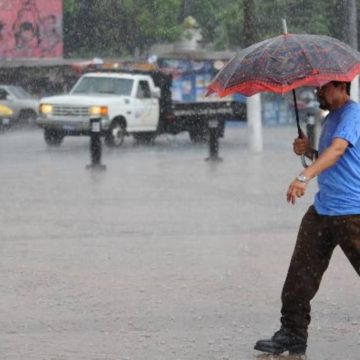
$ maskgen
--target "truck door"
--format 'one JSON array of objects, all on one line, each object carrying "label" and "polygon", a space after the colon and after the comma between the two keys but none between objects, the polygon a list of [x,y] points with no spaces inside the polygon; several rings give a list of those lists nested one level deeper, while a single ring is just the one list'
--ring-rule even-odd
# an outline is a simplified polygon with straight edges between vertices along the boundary
[{"label": "truck door", "polygon": [[139,123],[140,127],[144,128],[148,128],[150,130],[156,130],[159,118],[159,104],[158,99],[152,96],[149,83],[147,80],[140,80],[138,86],[136,97],[139,101],[139,107],[137,110],[137,116],[139,116]]}]

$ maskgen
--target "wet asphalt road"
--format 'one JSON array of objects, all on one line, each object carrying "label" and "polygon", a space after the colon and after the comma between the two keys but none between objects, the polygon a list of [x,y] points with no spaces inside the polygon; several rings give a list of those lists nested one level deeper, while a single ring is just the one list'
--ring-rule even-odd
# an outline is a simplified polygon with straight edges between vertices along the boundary
[{"label": "wet asphalt road", "polygon": [[[186,135],[160,137],[153,146],[138,146],[128,137],[122,149],[104,149],[103,162],[108,167],[104,173],[97,173],[84,169],[90,159],[87,138],[67,138],[60,148],[48,148],[43,141],[41,131],[25,129],[0,134],[0,251],[0,360],[213,360],[284,359],[280,357],[264,356],[253,350],[254,341],[272,334],[279,326],[280,293],[301,217],[311,203],[317,185],[311,183],[308,195],[295,206],[288,205],[284,199],[289,182],[301,171],[300,161],[291,152],[291,143],[296,131],[289,127],[265,129],[265,152],[259,155],[248,153],[246,141],[246,128],[227,128],[220,150],[223,162],[214,164],[205,162],[207,147],[191,144]],[[360,286],[358,277],[341,252],[336,250],[319,292],[314,301],[307,360],[360,360]]]}]

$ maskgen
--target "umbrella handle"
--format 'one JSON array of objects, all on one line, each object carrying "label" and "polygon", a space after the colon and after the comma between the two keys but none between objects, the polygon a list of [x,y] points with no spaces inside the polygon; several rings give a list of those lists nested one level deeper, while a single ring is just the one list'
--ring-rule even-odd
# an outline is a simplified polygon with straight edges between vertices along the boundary
[{"label": "umbrella handle", "polygon": [[306,168],[310,165],[307,164],[305,155],[301,155],[301,162],[304,168]]},{"label": "umbrella handle", "polygon": [[[295,89],[292,90],[293,95],[294,105],[296,118],[296,122],[298,134],[299,139],[300,138],[302,138],[302,131],[300,126],[300,122],[298,109],[296,95]],[[306,168],[309,166],[306,162],[306,160],[305,155],[301,155],[301,162],[304,168]]]}]

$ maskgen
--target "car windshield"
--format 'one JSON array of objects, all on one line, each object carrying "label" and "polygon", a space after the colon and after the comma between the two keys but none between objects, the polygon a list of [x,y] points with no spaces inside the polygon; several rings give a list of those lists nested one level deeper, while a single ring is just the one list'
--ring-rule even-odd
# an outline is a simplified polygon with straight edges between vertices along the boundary
[{"label": "car windshield", "polygon": [[9,86],[8,88],[9,90],[16,98],[21,99],[31,99],[32,97],[32,95],[30,94],[25,90],[21,87],[15,86]]},{"label": "car windshield", "polygon": [[130,96],[132,90],[133,84],[133,80],[129,79],[120,78],[98,77],[84,77],[76,86],[73,90],[71,94],[109,94]]}]

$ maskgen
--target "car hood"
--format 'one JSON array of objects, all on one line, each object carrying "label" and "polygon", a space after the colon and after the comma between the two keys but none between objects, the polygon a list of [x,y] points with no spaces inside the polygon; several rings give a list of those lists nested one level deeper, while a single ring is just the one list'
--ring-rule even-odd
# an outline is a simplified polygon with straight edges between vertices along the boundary
[{"label": "car hood", "polygon": [[25,106],[28,106],[33,108],[37,108],[39,104],[39,100],[37,99],[22,99],[17,101]]},{"label": "car hood", "polygon": [[130,100],[130,97],[124,96],[116,96],[86,95],[60,95],[58,96],[54,96],[43,98],[39,102],[43,104],[64,105],[91,106],[95,105],[102,106],[109,105],[117,103],[122,100]]}]

